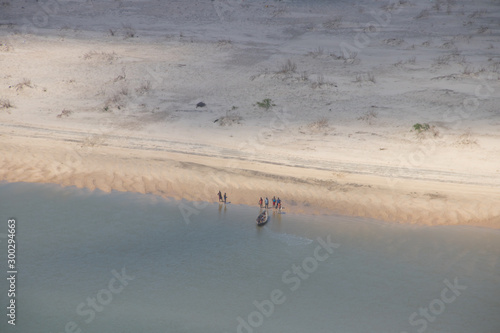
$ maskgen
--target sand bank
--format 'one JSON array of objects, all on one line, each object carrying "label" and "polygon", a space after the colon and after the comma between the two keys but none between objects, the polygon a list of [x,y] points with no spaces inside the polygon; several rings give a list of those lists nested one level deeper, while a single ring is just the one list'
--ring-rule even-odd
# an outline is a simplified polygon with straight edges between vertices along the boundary
[{"label": "sand bank", "polygon": [[11,135],[2,135],[0,166],[0,179],[11,182],[28,182],[51,183],[105,191],[115,190],[154,194],[169,198],[214,202],[218,190],[228,193],[229,201],[234,204],[256,205],[260,196],[276,196],[282,198],[286,211],[292,213],[325,214],[331,213],[374,218],[391,222],[431,225],[470,225],[500,228],[500,207],[498,203],[498,186],[477,183],[447,182],[425,179],[425,173],[418,174],[422,179],[395,177],[385,177],[375,173],[338,172],[299,165],[288,165],[265,160],[253,161],[234,156],[222,158],[208,154],[179,153],[167,148],[147,147],[153,143],[145,139],[129,138],[129,145],[114,146],[112,138],[108,138],[108,144],[95,147],[83,147],[76,136],[62,140]]}]

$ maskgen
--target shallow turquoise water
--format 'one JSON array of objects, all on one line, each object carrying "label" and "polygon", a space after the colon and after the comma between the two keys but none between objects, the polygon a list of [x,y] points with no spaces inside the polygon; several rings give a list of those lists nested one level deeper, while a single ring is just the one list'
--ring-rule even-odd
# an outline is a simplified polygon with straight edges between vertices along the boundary
[{"label": "shallow turquoise water", "polygon": [[[260,229],[254,225],[259,208],[233,205],[202,204],[168,201],[153,196],[124,193],[107,194],[71,188],[21,183],[0,185],[0,243],[1,253],[0,270],[7,272],[7,220],[13,216],[17,222],[17,326],[8,325],[5,313],[0,322],[0,332],[141,332],[486,332],[500,332],[500,233],[495,230],[460,227],[418,227],[389,224],[371,220],[332,216],[272,215],[268,224]],[[4,278],[0,285],[2,304],[7,305],[8,282]],[[336,246],[327,247],[328,239]]]}]

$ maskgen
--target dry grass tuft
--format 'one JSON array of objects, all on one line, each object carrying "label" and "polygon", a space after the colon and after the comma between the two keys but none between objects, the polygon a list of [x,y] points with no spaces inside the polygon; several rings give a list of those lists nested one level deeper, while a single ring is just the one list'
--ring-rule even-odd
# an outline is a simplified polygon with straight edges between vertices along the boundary
[{"label": "dry grass tuft", "polygon": [[471,134],[471,130],[469,128],[464,134],[460,135],[457,141],[457,145],[464,146],[477,146],[478,144],[477,139],[474,138],[472,132]]},{"label": "dry grass tuft", "polygon": [[415,18],[415,19],[419,19],[426,18],[430,15],[430,11],[427,9],[425,9],[421,11]]},{"label": "dry grass tuft", "polygon": [[337,16],[332,19],[327,21],[323,23],[323,27],[327,29],[335,29],[339,28],[342,24],[343,18],[342,16]]},{"label": "dry grass tuft", "polygon": [[218,121],[219,126],[231,126],[237,124],[241,124],[242,119],[244,119],[239,115],[235,114],[233,115],[229,115],[223,116],[216,120],[217,123]]},{"label": "dry grass tuft", "polygon": [[357,118],[359,119],[357,120],[361,120],[366,122],[370,125],[372,125],[375,118],[377,118],[378,114],[375,110],[370,110],[366,112],[361,116]]},{"label": "dry grass tuft", "polygon": [[57,118],[69,117],[69,116],[72,112],[72,111],[65,109],[64,108],[58,116],[57,114]]},{"label": "dry grass tuft", "polygon": [[319,74],[317,77],[316,81],[311,84],[313,85],[311,85],[313,89],[318,88],[320,88],[326,83],[324,78],[323,74]]},{"label": "dry grass tuft", "polygon": [[105,52],[89,51],[83,55],[83,59],[86,60],[93,60],[106,61],[111,63],[112,62],[117,58],[117,56],[115,52]]},{"label": "dry grass tuft", "polygon": [[150,91],[152,86],[151,87],[151,83],[148,79],[147,81],[142,82],[140,86],[137,89],[136,87],[136,91],[138,95],[142,95]]},{"label": "dry grass tuft", "polygon": [[26,87],[33,88],[32,83],[31,85],[31,80],[27,79],[28,78],[23,78],[23,80],[17,84],[15,85],[16,91],[23,90],[25,86]]},{"label": "dry grass tuft", "polygon": [[313,132],[321,132],[329,129],[330,128],[329,121],[327,118],[323,117],[313,122],[308,125],[309,129]]},{"label": "dry grass tuft", "polygon": [[470,18],[477,18],[481,17],[488,12],[485,10],[477,10],[475,11],[468,16]]},{"label": "dry grass tuft", "polygon": [[11,102],[7,99],[0,99],[0,109],[7,109],[12,108],[14,107]]},{"label": "dry grass tuft", "polygon": [[398,38],[390,38],[388,39],[384,39],[383,42],[388,45],[391,46],[398,46],[404,43],[404,39]]},{"label": "dry grass tuft", "polygon": [[318,88],[322,88],[323,86],[336,87],[337,87],[337,84],[333,82],[326,81],[323,74],[319,74],[316,76],[316,80],[311,83],[311,87],[314,89]]},{"label": "dry grass tuft", "polygon": [[101,146],[105,143],[106,139],[105,135],[93,134],[84,139],[82,143],[82,148],[85,147],[97,147]]},{"label": "dry grass tuft", "polygon": [[441,48],[450,49],[455,48],[455,45],[453,40],[449,41],[448,41],[442,44]]},{"label": "dry grass tuft", "polygon": [[358,53],[353,51],[350,51],[346,50],[345,54],[340,55],[336,55],[334,52],[330,53],[330,56],[337,60],[343,60],[344,62],[344,64],[355,65],[359,64],[361,61],[361,60],[357,58]]},{"label": "dry grass tuft", "polygon": [[123,87],[122,86],[118,92],[118,94],[125,96],[128,96],[129,95],[129,91],[128,87],[124,86]]},{"label": "dry grass tuft", "polygon": [[401,67],[406,64],[415,65],[416,63],[416,58],[417,57],[413,56],[406,60],[407,61],[400,60],[393,65],[396,67]]},{"label": "dry grass tuft", "polygon": [[119,111],[127,105],[127,97],[129,93],[129,91],[128,87],[124,86],[125,87],[122,87],[117,91],[110,97],[105,101],[104,111],[108,112],[111,111],[111,107],[116,107]]},{"label": "dry grass tuft", "polygon": [[303,82],[305,82],[309,81],[309,76],[307,72],[308,71],[303,71],[300,76],[299,80]]},{"label": "dry grass tuft", "polygon": [[323,47],[319,46],[314,50],[308,53],[307,55],[309,55],[313,57],[313,58],[320,57],[324,55],[324,51]]},{"label": "dry grass tuft", "polygon": [[437,65],[448,65],[451,58],[451,56],[449,55],[442,55],[444,56],[440,56],[434,60],[434,63]]},{"label": "dry grass tuft", "polygon": [[480,28],[478,28],[477,32],[480,34],[484,33],[490,29],[486,26],[480,26]]},{"label": "dry grass tuft", "polygon": [[4,42],[0,42],[0,51],[3,52],[8,52],[12,50],[12,46],[9,44]]},{"label": "dry grass tuft", "polygon": [[124,25],[123,27],[124,37],[125,39],[137,37],[136,33],[135,29],[132,26],[128,25]]},{"label": "dry grass tuft", "polygon": [[362,84],[360,83],[369,82],[376,83],[376,80],[372,72],[369,72],[365,73],[360,73],[356,75],[355,80],[354,82],[357,83]]},{"label": "dry grass tuft", "polygon": [[282,64],[278,71],[277,70],[276,74],[288,74],[295,73],[297,69],[297,65],[289,59],[285,62],[287,63]]},{"label": "dry grass tuft", "polygon": [[221,39],[217,41],[217,46],[220,47],[231,45],[232,45],[232,41],[228,39]]}]

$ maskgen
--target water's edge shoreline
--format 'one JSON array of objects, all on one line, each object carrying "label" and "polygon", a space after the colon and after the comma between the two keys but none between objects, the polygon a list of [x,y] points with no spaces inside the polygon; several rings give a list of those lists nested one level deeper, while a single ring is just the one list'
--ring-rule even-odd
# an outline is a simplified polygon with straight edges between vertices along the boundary
[{"label": "water's edge shoreline", "polygon": [[500,208],[495,203],[495,187],[408,179],[390,178],[374,175],[347,174],[340,177],[330,170],[317,170],[279,165],[263,165],[257,161],[232,160],[194,155],[121,148],[107,146],[81,152],[76,159],[72,151],[75,147],[59,146],[40,140],[31,141],[27,140],[19,148],[19,141],[4,144],[1,149],[3,157],[0,161],[0,181],[12,182],[49,183],[93,190],[129,192],[158,195],[164,198],[183,199],[193,202],[217,202],[217,192],[227,193],[229,201],[234,204],[256,206],[260,197],[281,197],[286,212],[301,214],[326,215],[330,214],[371,218],[389,222],[425,225],[465,225],[500,228]]}]

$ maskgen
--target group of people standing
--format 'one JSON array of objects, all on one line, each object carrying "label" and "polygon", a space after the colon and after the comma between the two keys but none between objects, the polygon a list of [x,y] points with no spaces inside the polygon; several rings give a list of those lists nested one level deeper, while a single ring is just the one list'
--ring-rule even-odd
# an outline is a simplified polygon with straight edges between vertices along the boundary
[{"label": "group of people standing", "polygon": [[[274,196],[273,195],[272,202],[273,209],[282,209],[281,200],[279,197],[277,198]],[[259,202],[260,207],[262,208],[264,203],[264,206],[266,209],[269,208],[269,200],[267,196],[264,201],[262,197],[260,197]]]},{"label": "group of people standing", "polygon": [[[273,209],[282,209],[282,205],[281,200],[279,197],[277,199],[274,195],[271,200]],[[264,201],[262,197],[261,196],[259,202],[260,208],[263,208],[263,204],[266,209],[270,208],[269,207],[269,200],[267,196]],[[227,194],[222,195],[221,191],[219,190],[217,194],[220,202],[226,203],[227,201]]]},{"label": "group of people standing", "polygon": [[219,190],[218,194],[219,200],[219,202],[224,202],[225,204],[227,200],[227,196],[225,192],[223,196],[222,195],[222,194],[220,190]]}]

